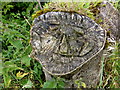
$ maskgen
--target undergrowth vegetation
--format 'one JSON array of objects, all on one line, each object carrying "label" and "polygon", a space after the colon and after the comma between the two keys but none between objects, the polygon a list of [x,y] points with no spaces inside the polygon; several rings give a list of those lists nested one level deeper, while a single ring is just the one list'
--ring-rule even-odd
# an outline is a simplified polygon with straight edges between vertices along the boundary
[{"label": "undergrowth vegetation", "polygon": [[[2,22],[0,22],[1,24],[0,29],[1,27],[0,38],[0,44],[2,41],[2,53],[0,49],[0,56],[2,56],[1,60],[0,61],[0,88],[63,88],[64,86],[64,79],[57,77],[59,78],[53,78],[53,79],[49,81],[45,81],[45,77],[40,63],[39,63],[35,60],[29,57],[30,54],[32,49],[29,43],[30,41],[30,30],[32,23],[32,16],[36,11],[40,10],[40,7],[39,7],[37,2],[16,2],[18,3],[12,2],[2,2],[2,6],[1,4],[2,10],[2,18],[0,18]],[[109,56],[108,57],[106,62],[103,67],[104,67],[104,72],[105,78],[103,79],[101,79],[105,81],[101,81],[101,85],[99,87],[103,88],[106,87],[115,88],[119,88],[120,86],[120,53],[120,43],[116,43],[115,48],[111,55]],[[85,8],[83,13],[85,13],[85,11],[87,11],[87,15],[94,19],[94,13],[89,11],[88,9],[90,5],[90,3],[84,4],[86,3],[80,3],[81,5],[83,4],[83,7],[80,8]],[[41,4],[45,6],[43,7],[47,7],[47,6],[46,2]],[[65,6],[65,4],[63,2],[61,5]],[[95,3],[94,5],[96,6],[97,4]]]},{"label": "undergrowth vegetation", "polygon": [[41,87],[40,85],[42,85],[44,81],[44,78],[41,78],[43,73],[42,72],[42,68],[40,64],[31,58],[30,59],[29,55],[32,49],[29,43],[30,39],[30,35],[29,31],[31,26],[30,25],[32,22],[31,16],[34,11],[35,11],[33,7],[38,3],[22,3],[18,2],[20,3],[3,3],[2,16],[2,26],[1,26],[3,34],[2,35],[2,57],[3,65],[2,74],[4,84],[2,83],[1,82],[1,87],[9,88],[7,87],[15,88],[15,87],[19,88],[24,87],[24,88]]}]

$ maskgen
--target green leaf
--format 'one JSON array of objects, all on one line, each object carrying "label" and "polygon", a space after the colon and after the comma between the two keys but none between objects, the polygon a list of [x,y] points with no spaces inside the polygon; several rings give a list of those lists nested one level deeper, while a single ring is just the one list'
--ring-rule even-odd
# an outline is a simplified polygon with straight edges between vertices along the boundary
[{"label": "green leaf", "polygon": [[24,48],[23,47],[23,45],[21,40],[10,40],[9,42],[15,47],[18,49]]},{"label": "green leaf", "polygon": [[16,70],[18,69],[23,70],[23,69],[17,66],[17,65],[10,61],[6,61],[3,65],[4,65],[3,70],[3,74],[5,74],[9,72],[13,72],[11,71]]},{"label": "green leaf", "polygon": [[34,66],[34,71],[38,76],[42,75],[42,69],[41,71],[42,67],[40,64],[35,63]]},{"label": "green leaf", "polygon": [[78,7],[83,8],[84,4],[85,4],[83,0],[83,3],[82,1],[77,4],[80,6]]},{"label": "green leaf", "polygon": [[15,6],[11,5],[8,5],[5,7],[9,8],[13,8]]},{"label": "green leaf", "polygon": [[[10,33],[11,34],[22,34],[18,31],[16,30],[12,30],[11,28]],[[12,27],[16,27],[14,25],[10,25]]]},{"label": "green leaf", "polygon": [[85,3],[83,7],[85,8],[89,8],[90,6],[90,2],[86,3]]},{"label": "green leaf", "polygon": [[46,81],[43,86],[43,88],[56,88],[57,86],[57,84],[55,80],[53,78],[52,80]]},{"label": "green leaf", "polygon": [[81,82],[81,86],[83,86],[83,88],[86,88],[86,84],[83,82]]},{"label": "green leaf", "polygon": [[22,87],[23,86],[28,82],[28,78],[23,78],[25,79],[20,79],[21,83]]},{"label": "green leaf", "polygon": [[3,75],[4,83],[5,88],[9,87],[9,86],[11,82],[11,77],[8,75]]},{"label": "green leaf", "polygon": [[20,38],[26,39],[26,37],[21,34],[16,34],[15,36],[19,37]]},{"label": "green leaf", "polygon": [[48,4],[46,3],[45,2],[44,8],[49,8]]},{"label": "green leaf", "polygon": [[27,66],[30,66],[30,62],[31,58],[26,55],[21,58],[21,62]]},{"label": "green leaf", "polygon": [[33,86],[33,82],[32,84],[31,80],[26,81],[28,82],[21,88],[32,88]]},{"label": "green leaf", "polygon": [[25,50],[24,53],[25,55],[29,55],[31,53],[32,49],[33,48],[29,45],[28,45]]},{"label": "green leaf", "polygon": [[65,84],[65,82],[64,84],[65,79],[58,77],[56,79],[57,83],[56,81],[57,85],[57,88],[64,88]]},{"label": "green leaf", "polygon": [[58,85],[57,88],[64,88],[65,84],[63,81],[58,81]]}]

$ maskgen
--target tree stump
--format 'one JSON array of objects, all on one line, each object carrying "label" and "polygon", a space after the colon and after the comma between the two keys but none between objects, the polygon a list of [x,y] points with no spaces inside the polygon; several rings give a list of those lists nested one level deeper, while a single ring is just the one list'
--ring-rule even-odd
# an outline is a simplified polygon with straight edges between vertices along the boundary
[{"label": "tree stump", "polygon": [[74,88],[78,86],[75,83],[76,80],[80,80],[81,77],[83,82],[88,86],[86,87],[96,87],[96,86],[99,81],[101,66],[101,58],[103,53],[103,49],[106,41],[106,32],[101,27],[88,17],[77,13],[71,12],[63,12],[57,11],[59,12],[54,12],[50,11],[52,12],[47,12],[42,14],[36,18],[35,18],[33,22],[33,26],[30,31],[31,35],[31,39],[30,43],[31,43],[33,49],[31,55],[31,57],[35,58],[36,60],[42,64],[43,69],[45,73],[46,80],[50,80],[52,76],[57,76],[61,77],[65,79],[66,86],[64,87],[69,87]]},{"label": "tree stump", "polygon": [[120,20],[120,15],[119,11],[109,2],[105,1],[101,3],[101,6],[104,5],[106,6],[102,7],[100,7],[98,8],[100,12],[99,15],[99,17],[101,17],[103,21],[104,22],[100,24],[105,26],[101,27],[107,31],[110,31],[111,33],[111,37],[109,37],[115,40],[115,41],[119,41],[120,39],[120,29],[119,31],[120,25],[119,20],[120,22],[119,18]]}]

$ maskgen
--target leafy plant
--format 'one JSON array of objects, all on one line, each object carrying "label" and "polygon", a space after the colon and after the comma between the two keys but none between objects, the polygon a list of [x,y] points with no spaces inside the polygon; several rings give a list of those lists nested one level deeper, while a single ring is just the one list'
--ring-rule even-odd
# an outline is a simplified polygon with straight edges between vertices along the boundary
[{"label": "leafy plant", "polygon": [[8,3],[11,3],[9,2],[2,2],[1,4],[2,6],[0,7],[5,9],[2,11],[5,15],[8,11],[10,11],[10,8],[11,10],[14,6]]},{"label": "leafy plant", "polygon": [[112,3],[116,9],[118,9],[120,12],[120,0],[115,0],[117,1],[113,2]]},{"label": "leafy plant", "polygon": [[77,88],[82,88],[80,87],[86,88],[86,85],[83,81],[82,83],[82,78],[81,78],[77,80],[75,80],[75,84],[77,85]]},{"label": "leafy plant", "polygon": [[57,77],[59,78],[54,79],[53,77],[52,79],[45,82],[43,86],[43,88],[64,88],[65,82],[64,84],[64,79]]},{"label": "leafy plant", "polygon": [[[48,81],[45,82],[45,77],[43,73],[41,64],[33,59],[29,57],[30,53],[32,50],[30,43],[29,45],[30,37],[29,29],[30,30],[32,23],[32,14],[39,9],[36,2],[3,2],[1,3],[2,11],[2,18],[0,18],[2,26],[0,26],[1,30],[0,35],[0,47],[2,41],[2,51],[0,48],[0,54],[2,61],[0,59],[0,79],[2,76],[2,83],[0,83],[0,87],[3,88],[51,88],[62,88],[65,86],[64,79],[57,77],[59,78],[53,78],[52,80]],[[103,74],[105,74],[103,82],[101,79],[101,87],[103,87],[118,88],[120,84],[120,76],[120,57],[119,53],[120,47],[120,46],[119,42],[116,46],[115,50],[108,58],[106,62],[103,66],[103,70],[104,70]],[[94,20],[95,18],[94,16],[98,13],[100,12],[94,8],[100,3],[96,1],[91,3],[89,2],[72,3],[74,4],[68,3],[62,3],[57,5],[56,3],[45,3],[44,8],[51,8],[55,7],[60,10],[61,9],[68,10],[68,7],[70,11],[77,11],[88,16]],[[78,86],[82,86],[85,87],[87,86],[83,83],[78,80],[75,82]],[[116,5],[119,9],[119,4],[115,4]]]},{"label": "leafy plant", "polygon": [[[2,37],[2,46],[3,50],[2,51],[3,61],[3,65],[1,65],[2,69],[2,73],[1,74],[3,77],[4,83],[4,87],[7,88],[11,88],[9,87],[16,88],[14,87],[21,88],[19,87],[27,88],[29,85],[29,89],[31,87],[37,87],[33,79],[34,79],[42,84],[43,83],[41,78],[40,77],[41,73],[42,75],[42,70],[41,65],[37,62],[35,63],[35,61],[31,58],[29,56],[32,49],[29,43],[30,39],[30,35],[29,31],[31,26],[29,25],[31,23],[32,23],[31,15],[34,11],[33,12],[33,7],[37,4],[35,3],[14,3],[10,2],[8,3],[4,3],[3,7],[2,8],[2,27],[1,25],[2,34],[0,37]],[[16,10],[14,9],[17,7],[18,9]],[[15,10],[14,12],[13,13],[13,9]],[[38,76],[38,78],[35,77]],[[28,21],[27,23],[26,20]],[[33,64],[34,62],[35,64]],[[11,7],[8,7],[9,6]]]}]

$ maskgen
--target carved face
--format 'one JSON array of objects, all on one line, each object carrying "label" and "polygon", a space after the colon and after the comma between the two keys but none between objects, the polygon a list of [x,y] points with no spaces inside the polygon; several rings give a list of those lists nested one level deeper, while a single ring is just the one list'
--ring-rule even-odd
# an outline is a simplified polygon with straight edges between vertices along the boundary
[{"label": "carved face", "polygon": [[88,61],[100,51],[104,44],[105,40],[105,31],[100,28],[96,23],[89,18],[85,16],[77,14],[77,13],[57,12],[49,12],[39,16],[39,17],[34,20],[34,25],[31,30],[31,43],[33,48],[34,56],[38,61],[40,61],[43,66],[43,68],[47,71],[52,74],[59,75],[64,75],[69,73],[75,70],[81,66]]}]

